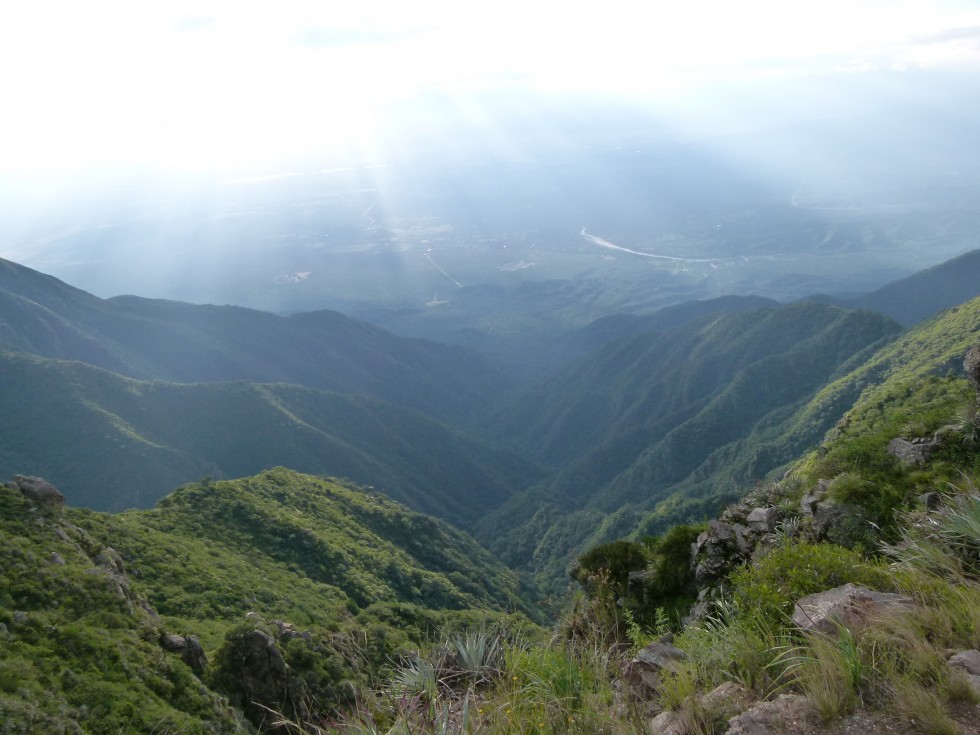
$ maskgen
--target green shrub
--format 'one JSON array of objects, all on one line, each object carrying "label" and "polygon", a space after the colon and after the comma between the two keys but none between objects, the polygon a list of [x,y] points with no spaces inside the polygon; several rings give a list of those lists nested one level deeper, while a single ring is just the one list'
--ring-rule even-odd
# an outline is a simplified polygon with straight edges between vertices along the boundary
[{"label": "green shrub", "polygon": [[621,540],[598,546],[583,554],[577,561],[570,575],[587,589],[594,587],[594,578],[601,575],[608,583],[611,593],[618,597],[624,595],[627,590],[629,573],[645,569],[647,559],[642,546],[633,542]]},{"label": "green shrub", "polygon": [[882,565],[866,561],[855,551],[830,544],[816,544],[797,542],[779,547],[753,565],[744,567],[733,574],[731,580],[735,602],[741,614],[758,616],[774,623],[782,621],[791,614],[794,602],[802,597],[853,582],[881,591],[893,589],[895,583]]}]

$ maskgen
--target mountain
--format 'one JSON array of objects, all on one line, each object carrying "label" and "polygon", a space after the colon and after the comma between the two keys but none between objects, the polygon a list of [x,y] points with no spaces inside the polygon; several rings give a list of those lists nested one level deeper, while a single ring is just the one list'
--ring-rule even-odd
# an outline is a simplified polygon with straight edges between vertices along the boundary
[{"label": "mountain", "polygon": [[133,378],[187,383],[240,381],[285,382],[323,390],[372,396],[451,420],[468,420],[490,394],[503,390],[504,380],[473,352],[426,340],[400,338],[372,325],[327,310],[283,316],[232,306],[195,305],[127,296],[104,300],[25,267],[0,259],[0,345],[43,357],[80,361]]},{"label": "mountain", "polygon": [[764,297],[732,295],[703,300],[687,301],[659,309],[651,314],[644,315],[632,314],[615,314],[598,319],[568,336],[569,347],[583,355],[617,339],[661,330],[682,325],[704,316],[725,313],[736,313],[778,306],[778,302]]},{"label": "mountain", "polygon": [[756,451],[750,439],[758,433],[779,433],[796,411],[839,374],[858,364],[899,333],[899,326],[881,315],[816,304],[799,304],[740,313],[711,315],[671,328],[614,341],[518,398],[501,417],[496,430],[556,469],[539,484],[514,497],[480,523],[477,536],[509,563],[532,568],[553,581],[587,540],[627,534],[661,502],[671,498],[673,522],[706,515],[744,486],[794,458],[808,442],[816,441],[835,419],[831,415],[805,435],[775,451]]},{"label": "mountain", "polygon": [[[270,718],[251,698],[284,711],[290,696],[326,707],[337,706],[368,685],[369,670],[376,674],[449,621],[506,619],[508,611],[527,609],[517,578],[460,531],[351,484],[276,469],[248,479],[185,486],[168,496],[155,509],[111,515],[61,506],[45,483],[23,477],[0,487],[0,638],[0,707],[6,732],[85,733],[145,732],[254,733],[240,712],[257,724]],[[250,658],[242,645],[260,644],[260,658]]]},{"label": "mountain", "polygon": [[0,472],[38,474],[68,489],[71,504],[107,510],[149,506],[176,485],[208,475],[220,478],[254,473],[278,465],[288,465],[301,471],[344,476],[372,485],[415,508],[467,526],[540,474],[536,466],[512,453],[491,448],[423,414],[369,397],[335,394],[294,385],[239,382],[184,384],[134,380],[84,363],[47,359],[15,352],[0,352],[4,388],[0,395]]},{"label": "mountain", "polygon": [[[847,366],[795,414],[796,428],[829,412],[839,419],[818,447],[796,460],[779,480],[762,483],[710,524],[678,528],[642,544],[619,540],[584,555],[575,570],[584,592],[555,635],[545,636],[520,613],[532,591],[464,534],[360,487],[279,468],[236,481],[205,481],[180,488],[149,510],[111,514],[61,507],[58,495],[34,478],[18,478],[0,488],[0,707],[9,733],[185,732],[191,734],[299,731],[377,732],[376,722],[422,733],[446,732],[460,720],[479,731],[516,732],[535,722],[540,733],[633,732],[639,712],[658,711],[652,730],[671,722],[765,723],[773,733],[791,733],[802,721],[813,735],[850,730],[973,732],[977,686],[962,670],[974,662],[980,587],[977,481],[979,475],[980,298],[935,317]],[[837,638],[799,632],[820,620],[791,614],[812,609],[809,595],[838,595],[858,593],[852,615],[833,621]],[[686,627],[668,614],[670,604],[702,592]],[[896,439],[925,452],[915,463],[897,457]],[[649,663],[662,653],[673,662],[667,675]],[[884,601],[888,615],[878,619],[873,610]]]},{"label": "mountain", "polygon": [[980,295],[980,249],[971,251],[933,267],[917,272],[910,276],[890,283],[867,294],[838,301],[843,306],[873,310],[891,317],[905,326],[911,326],[944,310],[963,303]]}]

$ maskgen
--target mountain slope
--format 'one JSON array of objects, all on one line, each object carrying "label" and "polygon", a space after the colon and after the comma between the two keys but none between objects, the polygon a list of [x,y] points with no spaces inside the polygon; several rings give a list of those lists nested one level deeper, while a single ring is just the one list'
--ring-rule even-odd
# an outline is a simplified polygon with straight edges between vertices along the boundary
[{"label": "mountain slope", "polygon": [[[327,624],[342,609],[355,611],[377,603],[412,603],[431,610],[478,608],[501,610],[524,608],[517,576],[503,567],[467,535],[442,522],[407,509],[381,495],[343,481],[315,477],[277,467],[250,478],[189,484],[164,497],[155,508],[110,515],[75,509],[68,515],[92,533],[109,541],[139,574],[137,586],[161,615],[189,619],[210,606],[214,619],[236,622],[251,610],[267,616],[286,616],[300,624]],[[221,581],[214,585],[195,585],[193,581],[211,577]]]},{"label": "mountain slope", "polygon": [[133,297],[100,299],[38,272],[0,259],[0,344],[43,357],[78,360],[141,380],[157,379],[178,382],[225,382],[230,381],[287,382],[324,390],[369,395],[450,419],[465,419],[503,384],[500,376],[469,351],[429,341],[400,338],[371,325],[326,310],[284,317],[233,306],[203,306]]},{"label": "mountain slope", "polygon": [[872,292],[856,298],[845,300],[843,305],[855,308],[870,309],[889,316],[905,326],[913,325],[944,310],[965,302],[980,295],[980,248],[884,286]]},{"label": "mountain slope", "polygon": [[[788,444],[778,451],[753,453],[746,462],[747,443],[755,433],[778,432],[801,406],[842,370],[849,370],[897,334],[898,326],[878,315],[813,304],[801,304],[707,318],[680,327],[614,342],[519,400],[503,428],[561,469],[536,487],[517,495],[480,524],[478,536],[510,563],[529,566],[551,579],[560,579],[562,568],[589,539],[626,535],[663,500],[683,494],[672,521],[706,515],[741,483],[750,482],[795,457],[799,444]],[[816,441],[828,425],[815,426],[806,439]],[[722,483],[719,473],[730,472]]]},{"label": "mountain slope", "polygon": [[[527,609],[518,579],[462,532],[349,483],[312,477],[279,468],[248,479],[190,485],[173,492],[154,509],[111,515],[49,503],[30,501],[17,482],[0,485],[0,703],[4,733],[56,733],[180,732],[195,735],[256,732],[229,704],[229,698],[255,724],[269,720],[267,706],[291,713],[302,711],[300,698],[329,712],[349,699],[411,646],[417,646],[442,625],[509,620],[529,628],[527,617],[512,612]],[[260,657],[249,657],[241,641],[260,642]],[[193,657],[186,656],[188,640],[204,643]]]},{"label": "mountain slope", "polygon": [[13,352],[0,353],[4,387],[0,395],[0,472],[36,474],[69,489],[71,504],[114,510],[152,504],[173,486],[208,475],[223,477],[254,473],[275,465],[288,465],[302,471],[343,476],[374,486],[412,506],[464,525],[497,506],[539,472],[533,465],[512,454],[489,448],[440,423],[415,412],[374,399],[336,394],[283,384],[141,382],[77,362],[49,360]]}]

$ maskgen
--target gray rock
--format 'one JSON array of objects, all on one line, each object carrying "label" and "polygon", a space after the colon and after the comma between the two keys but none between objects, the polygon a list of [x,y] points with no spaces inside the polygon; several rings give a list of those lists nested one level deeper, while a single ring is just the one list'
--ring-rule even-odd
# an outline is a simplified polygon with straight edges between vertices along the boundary
[{"label": "gray rock", "polygon": [[828,492],[829,484],[829,480],[821,479],[818,482],[816,487],[801,498],[800,508],[804,515],[814,515],[817,507],[825,500]]},{"label": "gray rock", "polygon": [[926,508],[930,510],[938,508],[942,503],[942,495],[937,492],[927,492],[917,497],[918,502]]},{"label": "gray rock", "polygon": [[649,731],[654,735],[687,735],[686,729],[683,724],[679,715],[673,711],[665,710],[651,720]]},{"label": "gray rock", "polygon": [[129,608],[133,609],[133,596],[122,558],[117,551],[110,547],[103,547],[93,559],[98,566],[97,571],[105,575],[110,590],[120,597],[125,599]]},{"label": "gray rock", "polygon": [[186,639],[180,635],[172,634],[161,635],[160,644],[165,651],[177,653],[182,653],[187,647]]},{"label": "gray rock", "polygon": [[980,651],[974,649],[959,652],[951,657],[948,662],[950,666],[964,670],[969,674],[975,676],[980,676]]},{"label": "gray rock", "polygon": [[750,529],[759,533],[765,533],[774,530],[780,515],[779,509],[775,507],[769,507],[765,508],[757,508],[752,510],[747,519],[747,524]]},{"label": "gray rock", "polygon": [[727,735],[777,735],[798,731],[803,723],[812,717],[813,708],[804,696],[792,694],[782,694],[773,701],[760,703],[730,720]]},{"label": "gray rock", "polygon": [[932,456],[942,443],[935,439],[918,438],[911,440],[900,438],[893,438],[887,446],[887,451],[904,463],[910,465],[922,465],[931,460]]},{"label": "gray rock", "polygon": [[910,597],[892,593],[881,593],[853,583],[849,583],[840,587],[807,596],[796,602],[792,619],[795,624],[804,630],[812,630],[834,635],[840,626],[855,632],[865,627],[876,619],[910,609],[914,603]]},{"label": "gray rock", "polygon": [[708,535],[711,536],[720,541],[726,541],[732,538],[733,528],[728,524],[715,520],[711,520],[708,524]]},{"label": "gray rock", "polygon": [[676,648],[670,644],[671,639],[663,638],[648,645],[637,653],[627,664],[624,671],[625,679],[631,691],[635,696],[643,701],[647,701],[654,698],[662,680],[662,671],[675,671],[678,662],[684,659],[687,655],[681,650]]},{"label": "gray rock", "polygon": [[49,556],[49,562],[56,566],[65,566],[66,564],[65,560],[60,554],[56,552],[52,552]]},{"label": "gray rock", "polygon": [[964,359],[963,366],[966,376],[978,391],[980,391],[980,342],[969,350]]},{"label": "gray rock", "polygon": [[722,684],[701,697],[702,708],[708,715],[712,721],[727,719],[746,710],[752,700],[750,692],[741,685],[730,681]]},{"label": "gray rock", "polygon": [[32,502],[52,512],[60,512],[64,506],[64,497],[58,489],[42,478],[33,476],[14,475],[13,482],[25,497]]},{"label": "gray rock", "polygon": [[196,674],[201,674],[208,664],[208,660],[202,645],[197,637],[193,635],[188,635],[185,640],[186,645],[182,654],[182,659]]},{"label": "gray rock", "polygon": [[742,555],[748,555],[751,553],[753,546],[748,540],[747,535],[749,533],[749,529],[740,524],[734,524],[733,529],[735,535],[736,547]]}]

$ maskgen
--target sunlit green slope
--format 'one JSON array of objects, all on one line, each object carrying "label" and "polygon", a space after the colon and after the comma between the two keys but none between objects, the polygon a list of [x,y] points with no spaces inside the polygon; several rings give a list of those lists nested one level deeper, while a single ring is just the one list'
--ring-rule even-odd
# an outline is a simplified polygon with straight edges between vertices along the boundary
[{"label": "sunlit green slope", "polygon": [[[417,646],[447,626],[490,625],[505,619],[526,629],[534,627],[521,611],[530,611],[531,591],[466,535],[433,518],[415,513],[384,497],[342,481],[322,479],[279,468],[245,479],[188,485],[170,494],[154,509],[110,515],[82,509],[49,510],[26,500],[18,489],[0,485],[0,719],[5,733],[63,733],[178,732],[192,734],[254,732],[229,701],[257,723],[263,716],[241,676],[272,694],[261,705],[285,709],[284,692],[328,710],[349,700],[395,662],[408,646]],[[272,642],[291,674],[285,681],[258,664],[243,673],[236,648],[249,633]],[[165,648],[168,634],[199,637],[210,661],[195,666]],[[301,633],[276,639],[274,620],[286,621]]]}]

